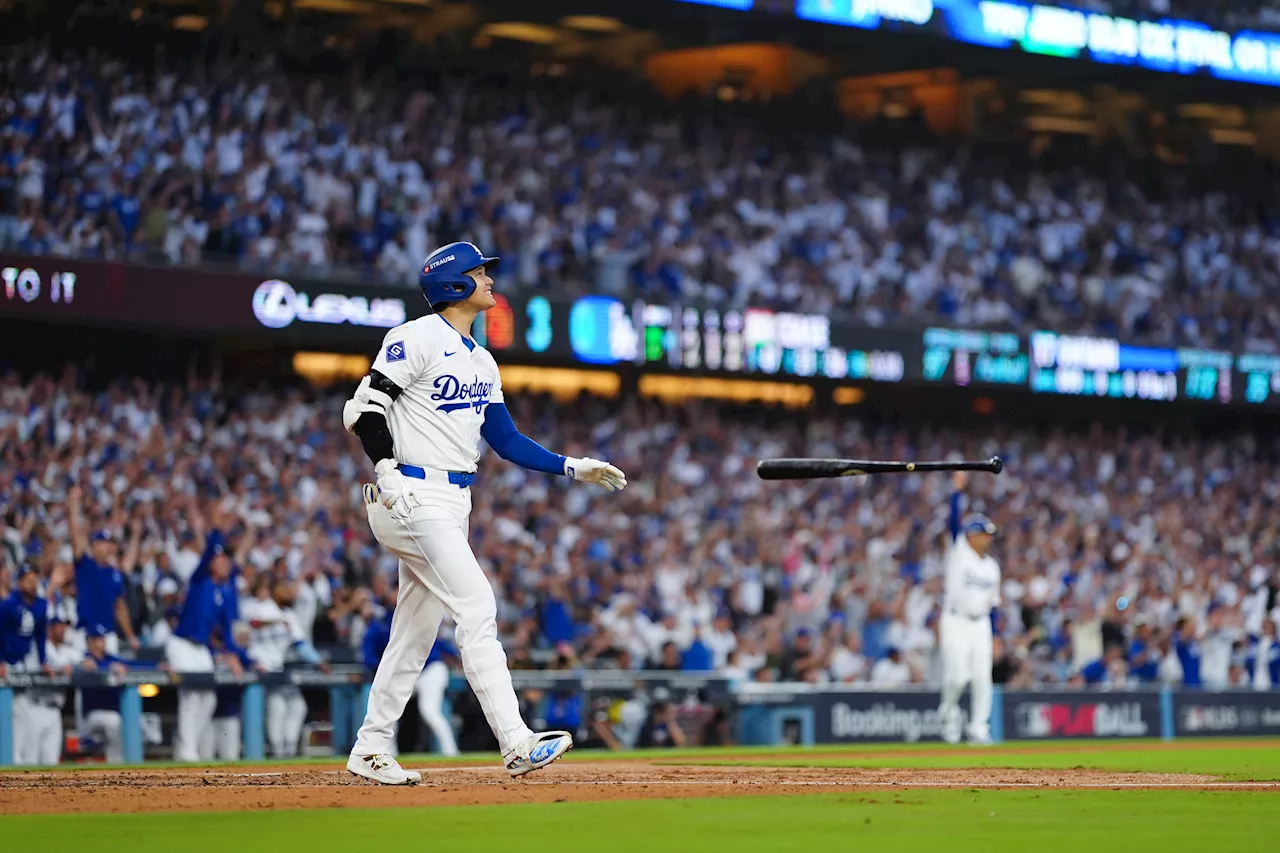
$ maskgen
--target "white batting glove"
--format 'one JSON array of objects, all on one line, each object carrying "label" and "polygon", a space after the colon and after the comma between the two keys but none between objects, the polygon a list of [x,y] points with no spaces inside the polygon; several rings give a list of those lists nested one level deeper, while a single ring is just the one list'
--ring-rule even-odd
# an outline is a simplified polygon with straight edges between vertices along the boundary
[{"label": "white batting glove", "polygon": [[599,484],[612,491],[619,491],[627,485],[625,474],[618,468],[606,462],[590,458],[567,458],[565,464],[565,472],[567,476],[579,481]]},{"label": "white batting glove", "polygon": [[375,464],[375,470],[378,474],[377,483],[380,501],[391,513],[393,517],[402,520],[408,518],[412,511],[412,505],[409,499],[409,486],[404,476],[398,469],[394,460],[384,459]]}]

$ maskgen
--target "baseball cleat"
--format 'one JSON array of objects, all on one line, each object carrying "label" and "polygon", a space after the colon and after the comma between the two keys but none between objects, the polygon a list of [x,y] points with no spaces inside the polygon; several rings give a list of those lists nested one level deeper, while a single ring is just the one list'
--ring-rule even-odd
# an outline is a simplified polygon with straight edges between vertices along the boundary
[{"label": "baseball cleat", "polygon": [[394,757],[388,754],[376,754],[360,756],[351,754],[346,765],[349,772],[361,777],[386,785],[412,785],[421,781],[421,774],[417,771],[403,769]]},{"label": "baseball cleat", "polygon": [[573,744],[571,735],[564,731],[551,731],[533,734],[514,750],[504,755],[505,767],[513,778],[519,777],[546,766],[555,761],[572,748]]}]

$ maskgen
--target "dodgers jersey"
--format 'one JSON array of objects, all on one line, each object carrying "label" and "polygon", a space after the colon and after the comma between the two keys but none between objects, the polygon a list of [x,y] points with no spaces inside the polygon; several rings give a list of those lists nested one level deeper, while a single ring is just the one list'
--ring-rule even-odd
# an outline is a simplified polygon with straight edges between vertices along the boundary
[{"label": "dodgers jersey", "polygon": [[487,405],[503,402],[499,369],[490,353],[470,338],[461,334],[442,317],[433,313],[395,328],[388,333],[372,366],[404,391],[389,409],[387,420],[394,444],[396,462],[445,471],[475,472],[479,459],[479,443]]},{"label": "dodgers jersey", "polygon": [[986,617],[999,602],[1000,570],[997,561],[989,555],[981,556],[970,545],[966,535],[962,533],[956,537],[945,558],[944,604],[946,609],[973,618]]},{"label": "dodgers jersey", "polygon": [[252,598],[240,604],[240,617],[250,623],[249,641],[246,651],[249,657],[269,671],[282,671],[289,650],[296,643],[306,641],[297,616],[291,610],[282,608],[273,600]]}]

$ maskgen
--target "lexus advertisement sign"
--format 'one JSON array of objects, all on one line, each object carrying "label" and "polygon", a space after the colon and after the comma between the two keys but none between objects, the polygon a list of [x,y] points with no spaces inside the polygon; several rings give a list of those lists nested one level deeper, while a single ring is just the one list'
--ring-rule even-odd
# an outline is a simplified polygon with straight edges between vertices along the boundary
[{"label": "lexus advertisement sign", "polygon": [[1160,737],[1160,702],[1158,693],[1136,693],[1056,692],[1052,693],[1010,693],[1004,695],[1005,735],[1006,739],[1121,738]]},{"label": "lexus advertisement sign", "polygon": [[0,316],[129,328],[204,333],[242,333],[294,342],[337,343],[348,341],[376,347],[386,330],[424,313],[427,306],[416,289],[373,288],[330,283],[289,281],[239,273],[196,269],[153,267],[73,259],[0,255]]},{"label": "lexus advertisement sign", "polygon": [[[235,335],[294,345],[344,347],[372,353],[389,329],[426,314],[428,307],[417,286],[374,286],[277,277],[243,272],[141,265],[49,257],[0,255],[0,317],[186,334]],[[522,355],[568,355],[567,333],[553,334],[551,304],[545,296],[518,297],[497,293],[497,303],[471,331],[492,352],[508,351]],[[566,341],[557,352],[555,340]]]}]

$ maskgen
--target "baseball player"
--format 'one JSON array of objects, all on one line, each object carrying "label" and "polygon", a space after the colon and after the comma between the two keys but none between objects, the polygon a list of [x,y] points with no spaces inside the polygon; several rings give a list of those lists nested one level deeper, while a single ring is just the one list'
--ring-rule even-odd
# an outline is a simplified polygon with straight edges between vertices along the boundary
[{"label": "baseball player", "polygon": [[993,632],[990,612],[1000,604],[1000,571],[998,563],[988,552],[996,530],[995,524],[985,515],[973,515],[961,523],[962,491],[967,481],[963,471],[953,474],[954,491],[950,504],[949,529],[952,544],[945,557],[944,605],[940,623],[940,640],[943,668],[942,698],[939,711],[943,737],[947,742],[956,743],[961,739],[962,717],[958,702],[966,687],[971,687],[971,715],[968,734],[971,744],[990,744],[989,721],[992,705]]},{"label": "baseball player", "polygon": [[[221,761],[237,761],[241,759],[243,747],[242,709],[243,699],[243,686],[239,684],[227,684],[216,687],[214,691],[215,699],[213,714],[209,726],[201,733],[200,752],[203,758]],[[237,673],[253,667],[252,663],[241,644],[247,644],[248,636],[236,637],[237,642],[229,645],[222,642],[222,630],[214,632],[213,643],[220,660],[229,666],[232,657],[239,663]]]},{"label": "baseball player", "polygon": [[[255,585],[254,596],[241,604],[241,616],[249,624],[248,656],[260,670],[267,672],[284,672],[286,656],[295,649],[300,659],[327,672],[329,668],[313,645],[306,639],[296,613],[292,610],[293,592],[287,584],[275,583],[270,575],[263,574]],[[293,757],[297,755],[302,731],[309,709],[300,689],[294,685],[280,685],[267,690],[265,711],[267,738],[272,754],[277,757]]]},{"label": "baseball player", "polygon": [[[234,643],[232,627],[238,612],[235,578],[236,569],[222,531],[216,527],[208,533],[205,549],[190,580],[177,628],[165,645],[166,660],[171,671],[178,673],[210,673],[214,671],[213,632],[219,626],[224,640],[224,659],[234,675],[242,674],[238,648]],[[217,705],[217,695],[212,688],[183,689],[178,690],[178,723],[174,745],[174,758],[179,761],[210,760],[209,741],[202,742],[203,733],[211,725]]]},{"label": "baseball player", "polygon": [[125,577],[116,566],[121,556],[119,547],[108,531],[101,530],[89,535],[84,518],[82,489],[74,485],[68,492],[68,525],[74,556],[77,613],[80,629],[86,631],[91,626],[104,626],[107,632],[105,638],[108,652],[114,656],[119,650],[119,636],[112,626],[117,626],[132,649],[138,649],[140,644],[133,630],[125,596]]},{"label": "baseball player", "polygon": [[453,730],[443,711],[445,694],[448,686],[450,671],[449,660],[458,660],[458,653],[452,644],[439,638],[433,646],[425,667],[417,680],[415,689],[420,716],[433,733],[438,751],[448,757],[459,754]]},{"label": "baseball player", "polygon": [[[0,602],[0,652],[0,677],[9,672],[50,673],[46,660],[48,602],[39,596],[39,575],[33,567],[25,564],[19,568],[15,589],[8,598]],[[47,715],[33,700],[32,691],[19,691],[14,694],[12,705],[13,722],[14,760],[17,765],[35,765],[39,751],[34,748],[39,732],[48,724]]]},{"label": "baseball player", "polygon": [[[120,763],[124,761],[122,716],[120,711],[122,688],[117,686],[81,688],[81,704],[86,732],[103,743],[108,763]],[[114,675],[123,675],[127,668],[127,664],[107,651],[106,632],[102,626],[90,626],[86,633],[87,650],[80,664],[82,669],[92,672],[104,672]]]},{"label": "baseball player", "polygon": [[[66,688],[34,688],[28,692],[27,723],[21,745],[25,754],[19,764],[46,766],[56,766],[60,761],[64,743],[63,711],[67,696]],[[56,608],[49,608],[45,649],[45,671],[51,675],[69,675],[80,662],[84,653],[80,646],[69,641],[67,618]]]},{"label": "baseball player", "polygon": [[421,774],[402,769],[391,754],[394,725],[405,709],[446,613],[453,619],[464,672],[499,743],[506,769],[514,778],[552,763],[573,746],[568,731],[532,732],[522,719],[503,649],[497,637],[495,594],[466,541],[480,437],[500,456],[525,468],[620,489],[627,483],[622,471],[604,461],[563,457],[549,451],[518,432],[505,405],[497,366],[491,355],[471,338],[470,329],[477,316],[495,305],[489,270],[499,259],[483,256],[473,244],[461,242],[447,245],[427,256],[419,279],[430,313],[388,332],[369,372],[343,409],[344,426],[360,440],[375,469],[378,484],[365,486],[365,497],[371,528],[380,543],[399,557],[399,595],[387,648],[374,677],[366,715],[347,765],[352,773],[385,784],[413,784]]},{"label": "baseball player", "polygon": [[1250,637],[1246,666],[1251,675],[1251,683],[1256,690],[1265,690],[1280,687],[1280,641],[1277,637],[1277,626],[1270,618],[1264,618],[1262,624],[1261,636]]}]

